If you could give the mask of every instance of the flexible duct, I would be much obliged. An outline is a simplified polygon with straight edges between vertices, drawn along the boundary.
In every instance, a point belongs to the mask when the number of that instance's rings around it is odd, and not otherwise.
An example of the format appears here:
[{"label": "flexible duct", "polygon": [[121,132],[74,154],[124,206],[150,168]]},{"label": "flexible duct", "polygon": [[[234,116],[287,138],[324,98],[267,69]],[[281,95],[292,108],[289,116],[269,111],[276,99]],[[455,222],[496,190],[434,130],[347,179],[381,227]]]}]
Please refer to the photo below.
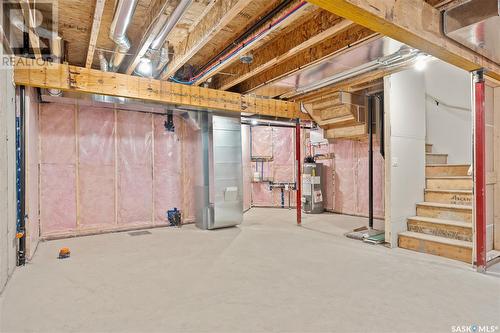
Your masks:
[{"label": "flexible duct", "polygon": [[165,66],[169,62],[168,49],[163,48],[163,47],[170,33],[179,21],[186,11],[191,4],[193,0],[181,0],[177,6],[160,30],[157,35],[151,43],[146,55],[152,62],[156,64],[154,73],[159,73]]},{"label": "flexible duct", "polygon": [[136,0],[118,0],[115,11],[109,34],[110,39],[114,41],[116,45],[115,51],[109,62],[109,70],[116,72],[119,68],[131,46],[128,37],[125,35],[130,23],[138,1]]}]

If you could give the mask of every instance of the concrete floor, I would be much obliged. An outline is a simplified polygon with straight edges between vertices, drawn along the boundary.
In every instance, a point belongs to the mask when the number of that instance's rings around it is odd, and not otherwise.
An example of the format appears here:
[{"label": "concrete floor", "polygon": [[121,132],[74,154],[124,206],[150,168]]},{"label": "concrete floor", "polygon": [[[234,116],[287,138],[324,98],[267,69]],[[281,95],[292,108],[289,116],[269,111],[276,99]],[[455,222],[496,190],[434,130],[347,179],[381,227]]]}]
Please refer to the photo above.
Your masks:
[{"label": "concrete floor", "polygon": [[[127,233],[108,234],[41,243],[32,262],[25,267],[17,270],[1,297],[0,331],[79,332],[270,332],[451,332],[453,325],[500,325],[500,273],[479,274],[463,263],[403,250],[371,245],[342,237],[344,231],[367,223],[364,219],[338,215],[304,216],[304,227],[294,226],[294,211],[275,209],[253,209],[246,214],[244,224],[240,227],[214,231],[201,231],[190,225],[179,229],[171,228],[153,229],[149,235],[131,236]],[[55,259],[61,246],[70,246],[72,258],[64,260]]]}]

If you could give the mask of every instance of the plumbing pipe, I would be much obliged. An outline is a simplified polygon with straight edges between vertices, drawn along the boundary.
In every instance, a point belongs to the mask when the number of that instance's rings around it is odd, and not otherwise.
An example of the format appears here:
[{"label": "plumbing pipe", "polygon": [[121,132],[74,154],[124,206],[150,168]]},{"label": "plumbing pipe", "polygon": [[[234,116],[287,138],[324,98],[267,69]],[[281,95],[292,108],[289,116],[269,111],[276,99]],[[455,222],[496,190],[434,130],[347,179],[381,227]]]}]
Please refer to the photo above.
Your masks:
[{"label": "plumbing pipe", "polygon": [[187,81],[176,80],[174,76],[170,77],[174,82],[191,85],[201,79],[215,69],[223,64],[237,53],[251,44],[259,40],[263,37],[273,28],[285,20],[294,13],[307,4],[307,1],[302,1],[296,6],[291,9],[282,16],[270,24],[264,29],[250,37],[246,39],[239,44],[234,47],[230,51],[213,62],[209,66]]},{"label": "plumbing pipe", "polygon": [[109,37],[116,45],[115,51],[112,56],[109,65],[111,71],[116,72],[119,68],[131,46],[130,41],[126,35],[127,30],[129,26],[136,7],[139,0],[118,0],[109,33]]},{"label": "plumbing pipe", "polygon": [[284,0],[276,7],[261,18],[234,41],[223,49],[223,50],[213,57],[205,64],[199,69],[200,72],[204,70],[214,62],[230,51],[232,47],[236,46],[242,42],[258,29],[265,23],[291,3],[294,0]]},{"label": "plumbing pipe", "polygon": [[475,185],[474,189],[475,199],[475,223],[476,247],[475,251],[476,257],[476,268],[478,272],[485,272],[486,268],[486,199],[485,192],[486,178],[485,155],[485,82],[482,69],[475,73],[474,92],[475,115],[474,120],[474,136],[475,154],[474,165]]}]

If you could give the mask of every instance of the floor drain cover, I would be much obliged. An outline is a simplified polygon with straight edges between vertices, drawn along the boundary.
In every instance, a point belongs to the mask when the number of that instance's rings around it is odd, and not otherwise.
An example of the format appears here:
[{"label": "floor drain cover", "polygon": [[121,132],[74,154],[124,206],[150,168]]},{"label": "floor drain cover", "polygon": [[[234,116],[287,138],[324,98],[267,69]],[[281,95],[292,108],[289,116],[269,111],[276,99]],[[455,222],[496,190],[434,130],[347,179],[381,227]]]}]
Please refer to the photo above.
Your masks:
[{"label": "floor drain cover", "polygon": [[152,233],[149,231],[132,231],[134,232],[129,232],[127,233],[131,236],[135,236],[148,235]]}]

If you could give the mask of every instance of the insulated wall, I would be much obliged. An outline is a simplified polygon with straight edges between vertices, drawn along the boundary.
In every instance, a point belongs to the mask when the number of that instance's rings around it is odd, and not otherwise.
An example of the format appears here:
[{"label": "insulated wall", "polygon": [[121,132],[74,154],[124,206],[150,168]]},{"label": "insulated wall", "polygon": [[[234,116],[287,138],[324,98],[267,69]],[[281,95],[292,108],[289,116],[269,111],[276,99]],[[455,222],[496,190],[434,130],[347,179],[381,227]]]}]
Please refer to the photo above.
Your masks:
[{"label": "insulated wall", "polygon": [[289,128],[271,127],[261,126],[252,126],[250,130],[251,142],[251,156],[252,160],[251,167],[251,177],[254,173],[258,173],[261,180],[252,182],[252,188],[251,197],[253,206],[262,207],[293,207],[296,203],[295,196],[295,191],[290,189],[271,188],[270,184],[293,184],[295,181],[294,169],[295,161],[295,128]]},{"label": "insulated wall", "polygon": [[[329,143],[314,145],[308,149],[310,155],[320,156],[316,162],[323,164],[323,171],[322,180],[324,185],[323,190],[323,197],[325,209],[336,213],[361,216],[368,216],[368,143],[367,138],[363,140],[345,140],[339,139]],[[379,151],[379,144],[374,141],[374,167],[373,171],[374,175],[374,217],[384,219],[384,160]]]},{"label": "insulated wall", "polygon": [[196,131],[187,125],[181,117],[174,117],[176,132],[167,132],[164,126],[165,116],[139,112],[118,110],[75,104],[45,103],[40,105],[40,221],[41,235],[47,238],[153,226],[167,223],[166,211],[175,208],[182,210],[184,222],[194,221],[194,184],[182,180],[191,178],[189,173],[191,169],[183,166],[193,164],[196,151]]}]

